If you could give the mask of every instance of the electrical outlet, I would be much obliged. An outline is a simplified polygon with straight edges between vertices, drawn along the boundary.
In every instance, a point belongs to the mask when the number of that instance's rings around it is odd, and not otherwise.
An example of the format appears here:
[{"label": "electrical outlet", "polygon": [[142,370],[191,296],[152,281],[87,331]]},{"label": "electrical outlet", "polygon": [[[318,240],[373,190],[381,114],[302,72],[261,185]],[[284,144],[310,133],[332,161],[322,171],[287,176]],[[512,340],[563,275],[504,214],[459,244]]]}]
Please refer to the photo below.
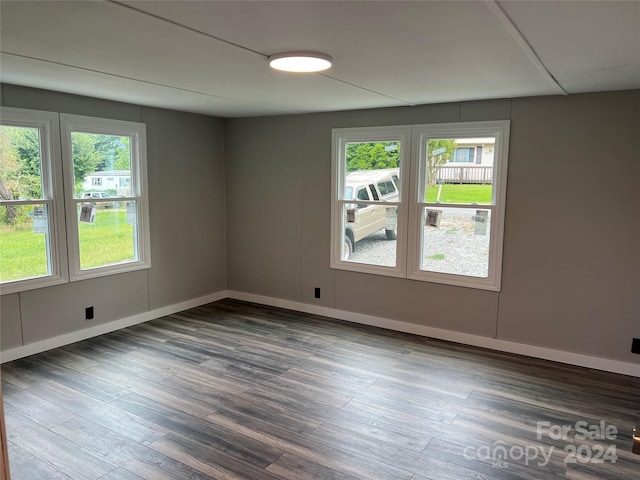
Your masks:
[{"label": "electrical outlet", "polygon": [[633,338],[632,343],[631,352],[636,354],[640,354],[640,338]]},{"label": "electrical outlet", "polygon": [[315,287],[315,298],[317,299],[321,298],[320,289],[319,287]]},{"label": "electrical outlet", "polygon": [[90,320],[94,319],[94,307],[92,306],[90,306],[85,308],[85,320]]}]

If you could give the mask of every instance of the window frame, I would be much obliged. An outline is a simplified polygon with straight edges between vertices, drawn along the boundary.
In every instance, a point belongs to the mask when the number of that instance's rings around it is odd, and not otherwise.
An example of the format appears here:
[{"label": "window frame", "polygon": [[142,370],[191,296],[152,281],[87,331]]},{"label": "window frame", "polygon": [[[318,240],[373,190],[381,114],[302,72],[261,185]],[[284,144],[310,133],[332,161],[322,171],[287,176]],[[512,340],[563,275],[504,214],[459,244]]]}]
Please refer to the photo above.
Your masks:
[{"label": "window frame", "polygon": [[0,283],[0,295],[15,293],[69,282],[67,255],[65,247],[65,229],[64,206],[62,194],[63,177],[60,158],[60,142],[59,115],[53,112],[7,107],[0,107],[0,125],[30,128],[35,128],[39,130],[42,191],[42,199],[14,200],[0,200],[0,206],[42,205],[47,205],[48,234],[46,244],[49,274],[41,276],[3,282]]},{"label": "window frame", "polygon": [[[409,256],[407,261],[409,266],[407,278],[444,284],[496,291],[500,291],[501,283],[507,175],[510,120],[488,121],[417,125],[412,128],[412,174],[410,211]],[[423,215],[424,207],[439,208],[455,207],[475,209],[480,207],[491,211],[488,277],[476,277],[428,271],[420,269],[423,229]],[[490,204],[455,204],[428,202],[424,200],[426,180],[426,146],[429,139],[468,138],[471,137],[495,137],[493,168],[492,198]]]},{"label": "window frame", "polygon": [[[70,281],[75,281],[149,268],[151,267],[147,177],[146,140],[146,125],[142,123],[68,114],[60,114],[63,173],[66,187],[65,195],[67,234],[67,244]],[[139,259],[122,263],[112,264],[84,269],[81,268],[77,205],[87,202],[84,198],[75,198],[74,193],[75,184],[73,163],[71,134],[75,132],[122,136],[130,136],[131,168],[131,195],[124,197],[110,197],[109,202],[119,202],[136,201],[137,224],[134,236],[135,250]]]},{"label": "window frame", "polygon": [[[449,285],[496,291],[501,289],[502,266],[510,124],[509,120],[462,122],[400,126],[341,128],[332,130],[332,167],[331,244],[330,267],[336,269],[389,276]],[[428,139],[467,138],[474,137],[495,137],[493,169],[492,198],[490,204],[461,204],[463,208],[483,208],[491,211],[488,277],[476,277],[421,270],[423,219],[424,207],[441,208],[461,206],[457,204],[426,202],[424,198],[424,186],[426,182],[426,154],[425,149]],[[343,205],[350,202],[343,200],[346,171],[346,144],[351,142],[388,141],[388,134],[402,135],[401,170],[401,184],[396,186],[400,192],[396,247],[396,267],[387,267],[346,261],[342,261]],[[385,202],[361,202],[365,204],[380,204]]]},{"label": "window frame", "polygon": [[357,142],[388,142],[395,141],[400,143],[402,147],[400,153],[400,184],[408,186],[410,162],[408,152],[411,147],[411,126],[383,126],[375,127],[341,128],[332,130],[332,168],[331,253],[330,268],[405,278],[406,274],[406,250],[406,228],[401,228],[406,224],[408,217],[407,199],[409,189],[396,185],[399,192],[399,201],[395,202],[386,201],[382,198],[378,201],[372,200],[368,201],[357,200],[358,209],[362,205],[397,206],[396,266],[393,267],[346,261],[342,259],[344,217],[344,205],[354,203],[354,199],[345,199],[346,169],[346,144]]}]

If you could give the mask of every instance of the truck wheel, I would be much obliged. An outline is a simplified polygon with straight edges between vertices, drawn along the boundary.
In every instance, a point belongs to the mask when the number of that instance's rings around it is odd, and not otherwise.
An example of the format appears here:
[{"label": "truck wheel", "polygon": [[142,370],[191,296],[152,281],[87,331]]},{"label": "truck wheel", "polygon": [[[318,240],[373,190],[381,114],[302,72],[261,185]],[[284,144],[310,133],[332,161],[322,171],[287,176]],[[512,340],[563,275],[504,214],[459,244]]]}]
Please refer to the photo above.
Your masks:
[{"label": "truck wheel", "polygon": [[395,240],[396,238],[396,231],[392,230],[385,229],[386,237],[389,240]]},{"label": "truck wheel", "polygon": [[346,234],[345,233],[344,239],[344,243],[342,257],[343,260],[348,260],[350,259],[353,252],[353,243],[350,237]]}]

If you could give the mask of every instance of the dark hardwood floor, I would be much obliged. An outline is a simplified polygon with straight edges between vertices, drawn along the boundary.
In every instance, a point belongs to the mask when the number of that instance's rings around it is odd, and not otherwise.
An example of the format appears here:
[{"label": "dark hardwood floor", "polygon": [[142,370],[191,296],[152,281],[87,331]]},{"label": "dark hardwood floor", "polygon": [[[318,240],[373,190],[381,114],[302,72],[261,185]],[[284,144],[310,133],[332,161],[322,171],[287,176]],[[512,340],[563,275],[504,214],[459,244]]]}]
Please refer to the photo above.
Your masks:
[{"label": "dark hardwood floor", "polygon": [[632,427],[640,422],[640,379],[495,352],[278,309],[225,300],[3,365],[2,375],[12,480],[77,479],[125,480],[140,479],[254,479],[259,480],[352,479],[411,480],[508,479],[546,479],[607,480],[640,478],[640,456],[631,453]]}]

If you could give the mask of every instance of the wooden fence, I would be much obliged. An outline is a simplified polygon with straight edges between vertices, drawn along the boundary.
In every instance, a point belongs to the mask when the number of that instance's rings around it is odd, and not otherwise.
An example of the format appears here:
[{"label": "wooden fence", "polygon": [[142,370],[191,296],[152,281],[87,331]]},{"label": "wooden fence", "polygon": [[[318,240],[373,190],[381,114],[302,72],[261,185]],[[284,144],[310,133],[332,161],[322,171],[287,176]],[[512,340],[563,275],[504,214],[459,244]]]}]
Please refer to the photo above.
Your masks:
[{"label": "wooden fence", "polygon": [[493,175],[493,166],[470,165],[468,166],[443,166],[438,173],[437,178],[440,183],[458,183],[481,184],[491,184]]}]

